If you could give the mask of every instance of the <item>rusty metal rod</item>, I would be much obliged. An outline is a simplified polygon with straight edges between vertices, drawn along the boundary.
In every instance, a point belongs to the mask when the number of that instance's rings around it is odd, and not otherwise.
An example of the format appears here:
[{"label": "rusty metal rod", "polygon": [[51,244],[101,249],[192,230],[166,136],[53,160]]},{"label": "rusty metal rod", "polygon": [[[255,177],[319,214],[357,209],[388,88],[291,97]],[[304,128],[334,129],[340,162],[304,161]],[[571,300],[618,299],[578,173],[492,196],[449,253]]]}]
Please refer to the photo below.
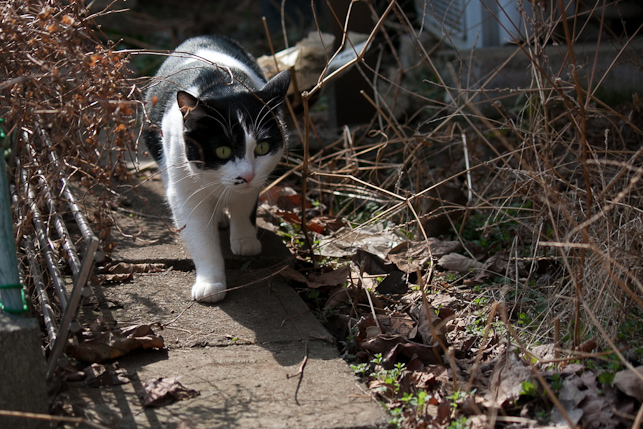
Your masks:
[{"label": "rusty metal rod", "polygon": [[48,360],[47,369],[47,379],[51,378],[54,374],[58,359],[62,353],[68,336],[71,323],[77,314],[83,291],[87,283],[93,267],[95,258],[95,254],[98,248],[99,243],[98,238],[94,237],[87,244],[87,249],[81,265],[81,269],[79,275],[76,279],[70,296],[69,303],[62,317],[59,328],[57,332],[57,339]]},{"label": "rusty metal rod", "polygon": [[[84,240],[87,244],[97,238],[92,229],[86,217],[72,192],[66,177],[61,176],[60,179],[62,192],[66,199],[77,224],[80,230]],[[51,140],[40,124],[36,123],[36,128],[41,138],[49,149],[48,155],[51,162],[58,168],[62,168],[59,160],[54,150],[53,151],[54,146]],[[97,249],[95,256],[96,262],[102,262],[105,256],[103,251],[101,249]]]},{"label": "rusty metal rod", "polygon": [[32,237],[25,237],[22,241],[22,245],[26,254],[29,263],[30,271],[33,283],[41,308],[45,325],[46,332],[49,339],[49,346],[51,350],[56,340],[56,334],[57,328],[55,314],[46,290],[39,263],[33,243]]},{"label": "rusty metal rod", "polygon": [[62,274],[59,267],[48,236],[46,232],[47,230],[42,214],[35,201],[36,199],[34,191],[30,185],[26,171],[22,168],[21,173],[23,190],[23,194],[27,196],[27,204],[32,215],[32,220],[40,248],[45,260],[54,285],[54,289],[58,297],[63,311],[67,306],[68,298]]},{"label": "rusty metal rod", "polygon": [[[34,287],[37,292],[42,311],[46,331],[50,344],[51,349],[56,339],[56,332],[57,328],[55,316],[52,305],[46,292],[46,288],[42,276],[38,260],[37,260],[32,238],[25,236],[21,242],[28,259],[31,274]],[[20,208],[15,185],[10,185],[11,197],[14,207],[15,215],[19,222],[24,218],[24,214]]]},{"label": "rusty metal rod", "polygon": [[43,171],[39,164],[34,147],[29,141],[25,132],[23,135],[26,146],[30,153],[37,170],[41,191],[47,205],[50,219],[52,219],[58,235],[62,242],[62,246],[68,258],[69,264],[73,274],[74,278],[78,275],[81,263],[75,246],[67,229],[66,225],[56,207],[55,202]]}]

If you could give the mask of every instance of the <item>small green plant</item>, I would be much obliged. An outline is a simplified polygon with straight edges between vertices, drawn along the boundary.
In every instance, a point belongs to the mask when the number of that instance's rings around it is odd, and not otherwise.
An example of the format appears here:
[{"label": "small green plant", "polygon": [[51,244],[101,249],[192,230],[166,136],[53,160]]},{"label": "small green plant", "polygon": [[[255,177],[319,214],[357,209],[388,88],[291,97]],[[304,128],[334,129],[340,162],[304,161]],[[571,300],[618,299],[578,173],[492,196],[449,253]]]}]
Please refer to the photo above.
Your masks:
[{"label": "small green plant", "polygon": [[536,411],[535,415],[538,421],[543,422],[547,422],[550,420],[550,416],[548,411],[546,410],[541,409],[541,410]]},{"label": "small green plant", "polygon": [[395,408],[388,410],[391,415],[391,417],[386,421],[390,424],[393,425],[398,428],[402,426],[401,425],[404,415],[404,411],[402,407],[395,407]]},{"label": "small green plant", "polygon": [[518,319],[517,323],[522,326],[527,326],[532,322],[532,318],[526,313],[519,313],[518,315]]},{"label": "small green plant", "polygon": [[418,390],[417,394],[409,393],[404,393],[402,398],[399,399],[404,403],[420,409],[423,407],[426,402],[427,398],[427,392],[423,390]]},{"label": "small green plant", "polygon": [[550,387],[556,392],[560,391],[563,385],[563,381],[562,376],[560,373],[556,373],[551,376],[551,382]]},{"label": "small green plant", "polygon": [[611,386],[613,382],[615,376],[615,372],[607,370],[602,372],[598,375],[598,381],[604,385],[606,385]]},{"label": "small green plant", "polygon": [[450,402],[453,409],[456,409],[458,405],[458,402],[460,402],[472,395],[476,392],[476,389],[474,389],[469,392],[465,392],[459,389],[455,391],[450,395],[445,397],[450,401]]},{"label": "small green plant", "polygon": [[452,429],[466,429],[470,428],[470,423],[469,418],[463,416],[456,419],[452,420],[447,428]]},{"label": "small green plant", "polygon": [[361,363],[356,365],[351,363],[350,367],[358,376],[365,377],[368,369],[368,364],[364,363]]},{"label": "small green plant", "polygon": [[473,300],[473,303],[477,306],[481,308],[486,306],[488,304],[488,300],[487,298],[483,296],[484,297],[478,297]]},{"label": "small green plant", "polygon": [[521,383],[521,389],[520,396],[537,397],[539,396],[538,389],[538,384],[536,381],[530,380],[526,380]]}]

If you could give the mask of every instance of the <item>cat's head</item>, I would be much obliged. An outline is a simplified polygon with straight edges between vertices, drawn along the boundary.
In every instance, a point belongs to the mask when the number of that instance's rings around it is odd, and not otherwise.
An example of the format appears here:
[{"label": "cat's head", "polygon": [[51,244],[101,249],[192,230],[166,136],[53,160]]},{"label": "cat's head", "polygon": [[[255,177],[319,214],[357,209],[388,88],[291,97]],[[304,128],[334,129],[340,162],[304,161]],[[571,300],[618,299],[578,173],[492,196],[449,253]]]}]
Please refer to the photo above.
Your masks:
[{"label": "cat's head", "polygon": [[191,168],[195,174],[218,181],[223,185],[242,192],[251,189],[263,186],[269,175],[276,166],[284,150],[286,137],[286,132],[281,116],[281,106],[284,102],[291,78],[289,71],[284,71],[273,77],[259,91],[251,92],[238,83],[226,89],[225,95],[210,96],[206,94],[198,98],[184,91],[177,92],[177,101],[184,118],[184,130],[185,154]]}]

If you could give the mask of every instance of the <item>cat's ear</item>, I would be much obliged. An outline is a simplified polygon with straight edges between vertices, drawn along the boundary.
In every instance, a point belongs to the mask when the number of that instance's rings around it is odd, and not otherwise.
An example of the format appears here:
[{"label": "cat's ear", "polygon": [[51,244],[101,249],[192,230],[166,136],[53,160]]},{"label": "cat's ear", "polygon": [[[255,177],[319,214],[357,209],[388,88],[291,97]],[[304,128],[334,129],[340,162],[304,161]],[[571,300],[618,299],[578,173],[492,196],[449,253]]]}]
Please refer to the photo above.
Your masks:
[{"label": "cat's ear", "polygon": [[290,70],[286,70],[279,73],[269,80],[261,90],[261,92],[265,101],[271,104],[278,104],[282,102],[286,96],[291,80]]},{"label": "cat's ear", "polygon": [[199,103],[199,99],[184,91],[178,91],[177,96],[177,100],[180,110],[185,114],[189,113],[192,110],[196,108]]}]

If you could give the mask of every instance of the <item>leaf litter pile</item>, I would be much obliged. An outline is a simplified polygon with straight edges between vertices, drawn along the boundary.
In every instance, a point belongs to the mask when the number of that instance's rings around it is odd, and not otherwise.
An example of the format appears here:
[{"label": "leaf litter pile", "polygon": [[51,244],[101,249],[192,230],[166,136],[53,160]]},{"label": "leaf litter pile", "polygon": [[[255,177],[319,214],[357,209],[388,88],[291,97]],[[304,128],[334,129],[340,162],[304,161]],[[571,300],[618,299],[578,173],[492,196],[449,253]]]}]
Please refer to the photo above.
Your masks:
[{"label": "leaf litter pile", "polygon": [[[592,73],[580,74],[576,57],[566,57],[560,70],[552,70],[543,52],[557,25],[565,25],[560,9],[547,16],[537,13],[530,19],[537,37],[519,42],[512,55],[526,57],[533,89],[522,92],[513,107],[501,102],[505,97],[478,81],[476,88],[462,87],[437,66],[403,12],[391,5],[385,12],[370,10],[385,25],[374,28],[371,38],[409,37],[416,53],[407,58],[393,49],[393,56],[410,68],[374,69],[364,60],[355,66],[378,77],[372,85],[374,118],[369,125],[342,128],[335,139],[325,139],[313,96],[327,81],[321,80],[302,97],[304,116],[290,119],[303,146],[292,148],[279,178],[262,195],[258,211],[258,224],[280,235],[296,257],[293,266],[278,272],[292,283],[323,324],[335,335],[340,353],[390,413],[390,422],[399,427],[639,427],[643,419],[641,392],[643,384],[643,198],[641,157],[643,153],[643,103],[636,93],[613,106],[601,100]],[[568,31],[562,40],[568,47],[575,44]],[[383,44],[378,52],[385,58],[391,46]],[[395,110],[398,105],[408,106],[404,115]],[[575,16],[575,28],[580,28],[581,16]],[[506,63],[493,71],[501,75]],[[468,73],[463,61],[459,73]]]},{"label": "leaf litter pile", "polygon": [[[514,36],[515,48],[507,48],[507,58],[526,62],[526,89],[496,89],[491,82],[496,75],[513,74],[509,59],[481,77],[470,72],[481,59],[455,55],[446,63],[433,53],[445,46],[418,30],[400,5],[391,1],[384,10],[366,4],[376,24],[368,37],[378,62],[358,55],[354,66],[365,76],[375,76],[357,97],[368,100],[374,115],[369,125],[343,127],[335,138],[325,138],[315,97],[334,76],[325,76],[293,103],[303,105],[304,116],[291,118],[293,133],[303,144],[291,150],[281,176],[263,194],[258,214],[260,226],[280,234],[295,256],[295,264],[279,273],[295,285],[314,313],[336,337],[340,353],[390,413],[392,423],[399,427],[639,427],[643,421],[641,391],[643,384],[643,162],[643,103],[637,94],[629,94],[617,102],[602,100],[604,81],[595,77],[611,73],[616,61],[603,70],[588,58],[570,54],[577,40],[583,39],[589,14],[562,9],[563,2],[530,2],[519,26],[528,25],[531,37]],[[627,46],[634,37],[625,28],[605,52],[617,56],[635,55]],[[591,55],[608,45],[599,36]],[[605,38],[608,32],[602,20],[598,25]],[[561,59],[553,68],[551,58]]]},{"label": "leaf litter pile", "polygon": [[[515,296],[516,280],[523,283],[529,274],[523,262],[516,263],[504,249],[478,256],[478,260],[463,254],[464,247],[476,244],[462,240],[430,237],[426,240],[414,240],[395,228],[361,228],[335,216],[319,215],[318,208],[310,209],[309,233],[315,245],[313,258],[306,252],[303,234],[292,233],[301,227],[299,214],[278,198],[274,204],[264,201],[259,212],[273,221],[282,218],[280,224],[259,223],[285,237],[297,257],[294,266],[280,270],[279,274],[296,287],[313,312],[336,337],[341,354],[391,414],[391,422],[401,427],[487,427],[491,426],[522,427],[582,425],[586,427],[629,427],[640,406],[643,389],[639,376],[619,363],[613,352],[599,352],[596,340],[590,339],[574,350],[566,350],[562,342],[540,334],[534,318],[541,316],[544,296]],[[551,280],[552,270],[547,265],[531,274],[535,277],[534,286],[542,291]]]}]

